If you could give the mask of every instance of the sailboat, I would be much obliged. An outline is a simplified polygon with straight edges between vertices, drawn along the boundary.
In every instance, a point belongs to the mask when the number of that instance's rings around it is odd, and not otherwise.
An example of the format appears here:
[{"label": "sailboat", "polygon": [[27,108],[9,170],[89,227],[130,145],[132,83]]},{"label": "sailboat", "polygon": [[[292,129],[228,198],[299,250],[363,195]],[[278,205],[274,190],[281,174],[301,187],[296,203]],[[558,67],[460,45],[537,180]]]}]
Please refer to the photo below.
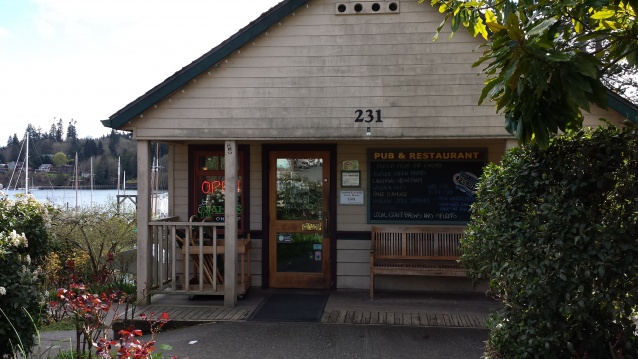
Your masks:
[{"label": "sailboat", "polygon": [[[24,165],[20,167],[20,174],[19,172],[14,185],[14,189],[23,189],[18,187],[19,178],[21,173],[24,168],[25,172],[25,180],[24,193],[27,194],[29,193],[29,140],[30,136],[29,135],[29,131],[25,131],[25,140],[24,145],[26,142],[26,153],[24,157]],[[7,185],[7,189],[11,189],[11,185],[13,181],[13,177],[15,174],[16,170],[20,164],[20,155],[22,152],[22,148],[21,148],[14,166],[12,174],[9,180],[9,184]]]}]

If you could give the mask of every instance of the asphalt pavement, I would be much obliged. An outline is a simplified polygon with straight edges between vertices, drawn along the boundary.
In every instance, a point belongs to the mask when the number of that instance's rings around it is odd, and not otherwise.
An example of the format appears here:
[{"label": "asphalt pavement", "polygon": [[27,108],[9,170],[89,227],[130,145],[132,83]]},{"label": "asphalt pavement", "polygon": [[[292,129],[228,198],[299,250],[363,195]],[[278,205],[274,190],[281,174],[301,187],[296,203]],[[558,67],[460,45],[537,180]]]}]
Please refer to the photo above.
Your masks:
[{"label": "asphalt pavement", "polygon": [[[276,323],[244,321],[240,322],[220,322],[204,324],[161,332],[156,337],[156,354],[160,354],[162,358],[171,358],[210,359],[208,358],[311,359],[344,358],[352,359],[393,358],[435,358],[460,359],[481,358],[488,333],[487,329],[438,327],[421,327],[378,325],[360,325],[313,323]],[[53,356],[60,351],[66,351],[76,347],[72,344],[75,333],[71,331],[43,332],[41,344],[35,353]],[[150,336],[144,335],[141,340],[151,340]]]},{"label": "asphalt pavement", "polygon": [[[433,327],[425,323],[406,325],[340,323],[325,323],[269,322],[245,320],[218,321],[162,331],[156,337],[156,347],[162,358],[241,358],[279,359],[310,358],[435,358],[464,359],[481,358],[488,335],[488,331],[484,326],[472,327],[455,326],[444,323]],[[381,294],[374,302],[369,300],[364,292],[332,292],[324,310],[359,313],[382,311],[401,313],[412,313],[424,311],[452,316],[462,314],[485,316],[499,307],[498,303],[479,295],[455,295],[392,293]],[[58,351],[67,351],[74,347],[75,331],[41,332],[40,345],[35,351],[40,358],[53,357]],[[256,292],[241,305],[254,306],[261,301],[265,293]],[[151,339],[147,334],[141,338],[147,341]]]}]

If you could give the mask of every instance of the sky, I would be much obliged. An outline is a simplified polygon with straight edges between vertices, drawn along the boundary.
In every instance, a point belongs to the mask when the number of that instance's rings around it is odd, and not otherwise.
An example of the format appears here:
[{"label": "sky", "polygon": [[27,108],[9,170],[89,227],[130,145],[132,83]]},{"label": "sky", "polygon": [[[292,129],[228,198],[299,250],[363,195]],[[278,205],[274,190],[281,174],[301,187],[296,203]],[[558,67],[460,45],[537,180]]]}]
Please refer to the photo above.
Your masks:
[{"label": "sky", "polygon": [[225,40],[279,2],[279,0],[182,0],[178,1],[152,0],[0,0],[0,146],[5,145],[8,138],[16,133],[21,139],[29,123],[45,132],[62,118],[65,134],[69,121],[74,120],[79,138],[91,137],[96,138],[111,132],[99,122],[107,118],[188,64]]}]

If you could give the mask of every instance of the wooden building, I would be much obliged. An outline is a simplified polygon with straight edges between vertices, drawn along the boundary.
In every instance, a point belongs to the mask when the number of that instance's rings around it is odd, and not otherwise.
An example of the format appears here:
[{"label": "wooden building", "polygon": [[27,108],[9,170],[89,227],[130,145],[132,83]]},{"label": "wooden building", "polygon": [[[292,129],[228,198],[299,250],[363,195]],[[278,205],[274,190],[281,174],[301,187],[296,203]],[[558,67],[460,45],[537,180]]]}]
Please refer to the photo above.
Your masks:
[{"label": "wooden building", "polygon": [[[372,225],[464,226],[469,218],[468,209],[473,199],[472,188],[485,163],[498,161],[516,142],[503,128],[504,121],[491,105],[477,106],[485,78],[470,66],[480,55],[474,51],[481,40],[459,30],[451,40],[444,32],[438,41],[432,40],[443,16],[427,4],[419,5],[415,1],[284,0],[222,43],[103,121],[106,127],[132,132],[138,147],[138,293],[142,294],[154,289],[175,292],[203,291],[212,280],[216,291],[224,280],[206,272],[223,267],[223,277],[231,278],[248,270],[250,281],[243,285],[277,288],[369,289],[370,282],[370,234]],[[151,213],[151,142],[169,144],[169,210],[176,225],[158,231]],[[473,291],[468,278],[393,276],[378,279],[377,288],[405,290]],[[184,246],[183,237],[192,239],[205,231],[184,233],[187,221],[194,215],[225,225],[214,232],[225,241],[208,265],[197,246]],[[636,107],[614,96],[611,111],[596,110],[586,118],[586,125],[597,125],[600,116],[619,124],[628,117],[636,122]],[[231,307],[242,290],[234,284],[224,286],[225,303]],[[248,267],[237,264],[239,253],[247,242],[250,247]],[[169,238],[163,245],[154,242],[158,237]],[[166,253],[178,262],[160,259]],[[194,287],[186,283],[194,274]],[[225,260],[218,256],[221,247]]]}]

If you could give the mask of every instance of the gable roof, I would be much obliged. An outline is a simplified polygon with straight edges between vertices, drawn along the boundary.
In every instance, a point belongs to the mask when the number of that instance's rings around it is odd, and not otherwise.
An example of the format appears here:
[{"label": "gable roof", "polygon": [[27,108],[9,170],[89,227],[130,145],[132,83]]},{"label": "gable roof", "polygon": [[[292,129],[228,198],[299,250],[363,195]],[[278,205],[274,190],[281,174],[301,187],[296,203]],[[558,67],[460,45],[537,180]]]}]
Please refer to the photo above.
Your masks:
[{"label": "gable roof", "polygon": [[638,105],[632,103],[621,96],[611,91],[608,91],[608,103],[609,107],[633,122],[638,124]]},{"label": "gable roof", "polygon": [[192,62],[153,88],[106,119],[101,121],[104,126],[116,129],[133,119],[158,102],[176,91],[193,79],[236,51],[259,35],[264,32],[300,7],[310,0],[283,0],[219,45]]},{"label": "gable roof", "polygon": [[[116,129],[133,119],[155,104],[176,91],[193,79],[218,63],[264,32],[303,5],[310,0],[283,0],[219,45],[203,55],[118,111],[107,119],[100,122],[106,127]],[[608,91],[609,107],[635,123],[638,123],[638,105],[632,103],[612,91]]]}]

